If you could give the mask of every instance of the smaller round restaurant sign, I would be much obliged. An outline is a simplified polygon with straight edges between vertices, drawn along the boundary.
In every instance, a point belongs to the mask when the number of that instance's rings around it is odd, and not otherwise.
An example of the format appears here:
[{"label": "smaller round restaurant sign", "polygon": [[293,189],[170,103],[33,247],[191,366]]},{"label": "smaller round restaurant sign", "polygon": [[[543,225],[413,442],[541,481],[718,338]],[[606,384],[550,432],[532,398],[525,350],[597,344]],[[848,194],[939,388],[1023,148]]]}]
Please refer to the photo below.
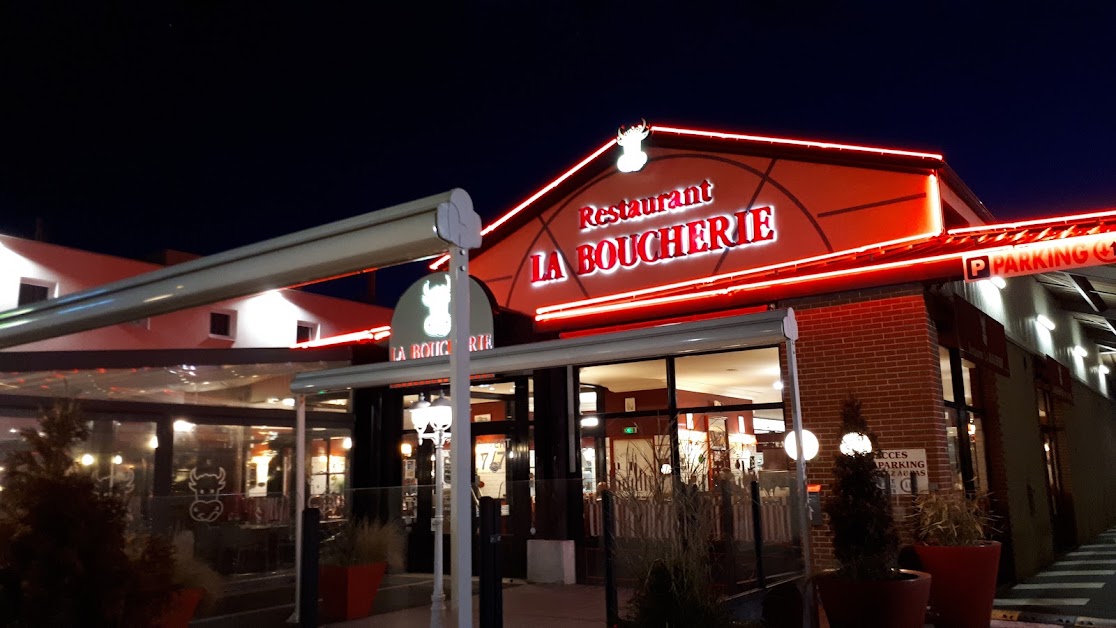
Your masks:
[{"label": "smaller round restaurant sign", "polygon": [[[391,322],[391,334],[389,344],[391,361],[400,361],[449,355],[453,349],[451,338],[452,324],[450,282],[448,273],[442,272],[426,276],[409,287],[402,295],[394,311]],[[470,317],[469,351],[479,351],[493,348],[493,320],[492,307],[487,293],[477,280],[469,277]]]}]

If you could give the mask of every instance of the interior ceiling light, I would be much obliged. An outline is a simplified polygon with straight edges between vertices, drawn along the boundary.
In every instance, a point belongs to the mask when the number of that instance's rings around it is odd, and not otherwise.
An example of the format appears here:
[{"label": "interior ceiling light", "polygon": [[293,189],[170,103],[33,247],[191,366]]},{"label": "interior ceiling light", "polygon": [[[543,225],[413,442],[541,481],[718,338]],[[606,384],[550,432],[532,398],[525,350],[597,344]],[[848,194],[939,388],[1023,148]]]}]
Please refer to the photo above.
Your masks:
[{"label": "interior ceiling light", "polygon": [[1102,365],[1099,366],[1099,372],[1103,375],[1107,375],[1110,373],[1110,369],[1106,366],[1102,364]]},{"label": "interior ceiling light", "polygon": [[1072,351],[1073,355],[1080,358],[1084,358],[1088,356],[1087,350],[1082,347],[1078,345],[1073,347]]},{"label": "interior ceiling light", "polygon": [[1044,315],[1040,314],[1036,317],[1036,321],[1039,325],[1048,330],[1051,331],[1055,330],[1056,327],[1053,321]]}]

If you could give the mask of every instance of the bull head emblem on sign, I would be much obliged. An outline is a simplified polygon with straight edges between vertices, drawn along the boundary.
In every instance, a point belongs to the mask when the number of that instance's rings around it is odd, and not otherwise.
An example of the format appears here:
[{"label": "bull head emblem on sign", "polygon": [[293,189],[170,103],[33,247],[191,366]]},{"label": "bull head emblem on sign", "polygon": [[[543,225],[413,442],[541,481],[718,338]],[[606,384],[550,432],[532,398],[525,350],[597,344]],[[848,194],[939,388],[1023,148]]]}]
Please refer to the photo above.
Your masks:
[{"label": "bull head emblem on sign", "polygon": [[189,511],[193,520],[203,522],[213,522],[223,513],[223,504],[218,497],[220,492],[225,486],[225,471],[223,467],[216,473],[198,473],[196,468],[192,469],[189,475],[189,487],[195,494],[195,500],[191,503]]},{"label": "bull head emblem on sign", "polygon": [[439,284],[432,286],[429,281],[424,283],[423,290],[422,303],[428,308],[428,315],[424,321],[424,331],[428,336],[441,338],[447,336],[451,332],[452,321],[449,309],[451,299],[449,278],[447,275],[445,284]]},{"label": "bull head emblem on sign", "polygon": [[617,144],[623,148],[623,153],[617,161],[617,166],[620,171],[625,173],[638,171],[644,166],[648,158],[646,154],[641,149],[641,142],[650,134],[650,126],[642,119],[640,124],[627,128],[622,126],[618,129]]}]

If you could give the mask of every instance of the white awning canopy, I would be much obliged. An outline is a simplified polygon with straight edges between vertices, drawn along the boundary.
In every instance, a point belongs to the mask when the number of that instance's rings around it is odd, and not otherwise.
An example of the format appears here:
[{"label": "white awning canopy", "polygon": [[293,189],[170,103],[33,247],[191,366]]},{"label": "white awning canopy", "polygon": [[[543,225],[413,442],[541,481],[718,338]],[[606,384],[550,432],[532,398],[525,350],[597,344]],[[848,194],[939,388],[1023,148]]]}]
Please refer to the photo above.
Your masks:
[{"label": "white awning canopy", "polygon": [[[561,366],[570,366],[700,352],[775,345],[797,337],[797,325],[791,308],[683,324],[670,324],[641,329],[504,347],[472,354],[470,361],[471,374],[504,373]],[[450,377],[449,357],[441,357],[353,366],[298,374],[292,382],[291,389],[295,394],[315,394],[328,391],[380,386]]]},{"label": "white awning canopy", "polygon": [[152,316],[372,268],[380,268],[444,254],[451,244],[467,250],[480,246],[480,219],[473,209],[471,198],[463,189],[454,190],[146,273],[80,292],[0,312],[0,349]]}]

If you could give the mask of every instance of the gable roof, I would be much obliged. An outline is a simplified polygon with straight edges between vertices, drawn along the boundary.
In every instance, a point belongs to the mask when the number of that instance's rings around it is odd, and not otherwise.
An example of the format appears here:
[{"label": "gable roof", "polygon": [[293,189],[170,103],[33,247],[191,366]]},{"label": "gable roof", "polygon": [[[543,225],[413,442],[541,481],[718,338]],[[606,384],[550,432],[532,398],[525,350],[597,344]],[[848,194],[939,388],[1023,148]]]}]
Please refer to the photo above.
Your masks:
[{"label": "gable roof", "polygon": [[[819,141],[651,125],[651,133],[647,141],[660,148],[749,155],[760,155],[794,160],[903,171],[942,171],[951,179],[956,179],[940,154],[879,147]],[[615,164],[610,151],[618,145],[615,136],[482,229],[482,237],[498,232],[496,237],[485,240],[475,254],[481,253],[554,202]],[[449,256],[440,256],[429,265],[430,270],[439,270]],[[949,182],[964,193],[969,190],[958,180]]]}]

